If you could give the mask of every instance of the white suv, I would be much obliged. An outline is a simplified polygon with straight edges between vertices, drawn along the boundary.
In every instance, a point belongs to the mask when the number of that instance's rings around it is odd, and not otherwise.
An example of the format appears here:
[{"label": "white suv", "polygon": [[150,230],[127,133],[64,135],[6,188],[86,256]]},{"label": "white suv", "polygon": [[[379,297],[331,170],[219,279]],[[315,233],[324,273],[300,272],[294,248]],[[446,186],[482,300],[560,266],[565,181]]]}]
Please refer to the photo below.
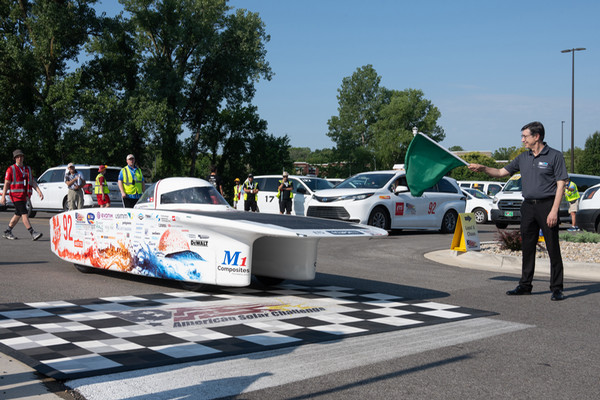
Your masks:
[{"label": "white suv", "polygon": [[435,185],[425,191],[421,197],[414,197],[409,192],[404,171],[391,170],[360,173],[347,179],[332,189],[317,191],[308,206],[307,216],[336,219],[370,225],[385,229],[418,229],[439,230],[445,233],[454,232],[458,218],[458,213],[465,213],[466,199],[455,179],[444,177]]},{"label": "white suv", "polygon": [[576,217],[577,226],[582,230],[600,233],[600,184],[598,184],[589,188],[583,193],[580,192],[581,197],[579,202],[579,206]]},{"label": "white suv", "polygon": [[[64,165],[51,168],[46,171],[38,178],[37,182],[43,193],[44,199],[40,200],[39,196],[33,195],[31,199],[31,208],[29,216],[34,217],[37,211],[57,211],[61,212],[68,209],[67,200],[68,189],[64,181],[64,175],[68,166]],[[81,173],[86,181],[84,188],[84,207],[93,207],[97,206],[97,199],[94,192],[95,180],[98,173],[99,165],[75,165],[76,170]],[[109,195],[111,202],[111,206],[121,207],[122,203],[120,193],[117,184],[118,177],[121,167],[115,167],[107,166],[104,176],[110,191]]]}]

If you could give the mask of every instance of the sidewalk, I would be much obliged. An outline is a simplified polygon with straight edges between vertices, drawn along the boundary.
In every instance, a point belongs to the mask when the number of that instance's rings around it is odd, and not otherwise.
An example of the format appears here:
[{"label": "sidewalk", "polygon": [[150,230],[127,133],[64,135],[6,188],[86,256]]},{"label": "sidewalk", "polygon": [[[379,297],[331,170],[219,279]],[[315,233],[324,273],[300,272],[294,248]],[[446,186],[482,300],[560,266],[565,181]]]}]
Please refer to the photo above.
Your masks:
[{"label": "sidewalk", "polygon": [[[426,259],[447,265],[459,267],[476,269],[521,275],[521,258],[515,256],[499,255],[484,253],[478,251],[460,252],[448,249],[431,252],[424,255]],[[600,281],[600,264],[592,263],[565,262],[564,263],[564,277],[567,279],[579,279],[595,281]],[[535,274],[550,275],[550,266],[549,259],[537,258]]]},{"label": "sidewalk", "polygon": [[[13,399],[28,400],[32,399],[39,400],[56,400],[70,398],[64,392],[53,393],[48,389],[41,379],[41,375],[38,375],[33,369],[10,356],[0,352],[0,399]],[[50,381],[53,379],[46,378]]]}]

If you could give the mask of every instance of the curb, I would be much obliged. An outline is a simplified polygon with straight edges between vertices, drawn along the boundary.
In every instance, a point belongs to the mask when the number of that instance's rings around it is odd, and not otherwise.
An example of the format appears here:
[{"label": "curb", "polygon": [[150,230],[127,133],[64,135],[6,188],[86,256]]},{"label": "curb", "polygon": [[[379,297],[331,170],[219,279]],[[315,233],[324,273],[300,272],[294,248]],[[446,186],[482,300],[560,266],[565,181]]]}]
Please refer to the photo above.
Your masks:
[{"label": "curb", "polygon": [[[439,250],[424,254],[426,259],[442,264],[459,267],[515,274],[521,275],[521,257],[491,254],[474,251],[466,252],[461,252],[453,250]],[[600,264],[594,263],[581,263],[564,261],[564,277],[571,279],[579,279],[595,281],[600,281]],[[535,273],[550,277],[550,261],[546,258],[536,258],[536,268]]]}]

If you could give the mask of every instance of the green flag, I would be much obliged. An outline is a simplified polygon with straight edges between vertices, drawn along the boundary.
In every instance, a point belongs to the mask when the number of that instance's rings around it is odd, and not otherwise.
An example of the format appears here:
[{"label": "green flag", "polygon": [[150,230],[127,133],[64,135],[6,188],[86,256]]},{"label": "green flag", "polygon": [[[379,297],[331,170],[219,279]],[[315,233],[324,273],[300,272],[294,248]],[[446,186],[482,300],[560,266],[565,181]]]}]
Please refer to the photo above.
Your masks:
[{"label": "green flag", "polygon": [[454,168],[468,164],[463,160],[447,151],[447,150],[428,137],[418,132],[411,142],[408,148],[405,159],[406,180],[412,196],[420,197],[424,191],[434,185],[449,171]]}]

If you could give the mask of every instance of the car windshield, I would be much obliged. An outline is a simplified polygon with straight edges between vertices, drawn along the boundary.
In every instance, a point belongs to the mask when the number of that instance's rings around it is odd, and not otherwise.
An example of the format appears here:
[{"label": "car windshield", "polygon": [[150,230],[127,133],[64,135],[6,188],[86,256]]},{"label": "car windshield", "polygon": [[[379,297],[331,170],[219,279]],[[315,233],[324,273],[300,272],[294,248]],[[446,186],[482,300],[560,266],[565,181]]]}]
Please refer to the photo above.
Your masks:
[{"label": "car windshield", "polygon": [[519,176],[516,178],[514,177],[509,180],[506,184],[503,189],[504,192],[518,192],[522,191],[521,177]]},{"label": "car windshield", "polygon": [[334,186],[332,184],[324,179],[318,178],[307,177],[303,177],[299,179],[301,179],[303,183],[307,185],[310,189],[313,192],[317,190],[328,189],[332,188]]},{"label": "car windshield", "polygon": [[224,205],[228,204],[225,199],[221,196],[213,186],[206,186],[204,187],[194,187],[177,190],[171,192],[165,193],[161,195],[161,204],[203,204]]},{"label": "car windshield", "polygon": [[390,173],[362,173],[349,178],[344,181],[334,188],[346,189],[361,188],[378,189],[383,188],[392,178],[396,174]]},{"label": "car windshield", "polygon": [[467,192],[475,198],[480,199],[489,199],[491,198],[484,193],[479,190],[475,189],[465,189],[463,190]]}]

